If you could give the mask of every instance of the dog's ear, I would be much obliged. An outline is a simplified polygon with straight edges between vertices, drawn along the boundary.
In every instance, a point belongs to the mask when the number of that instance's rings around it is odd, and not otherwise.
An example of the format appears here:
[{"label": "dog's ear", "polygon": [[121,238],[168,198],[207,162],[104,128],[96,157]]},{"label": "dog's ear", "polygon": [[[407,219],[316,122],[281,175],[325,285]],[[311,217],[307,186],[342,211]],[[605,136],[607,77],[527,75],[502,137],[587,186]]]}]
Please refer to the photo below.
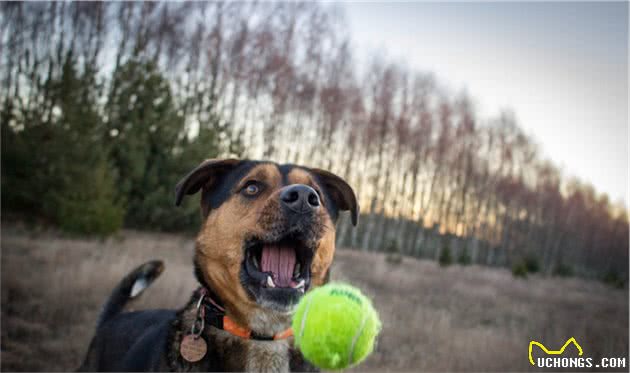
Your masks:
[{"label": "dog's ear", "polygon": [[352,224],[356,226],[358,221],[359,211],[359,205],[355,194],[352,188],[340,177],[330,172],[320,169],[311,169],[311,172],[313,172],[323,184],[326,189],[340,210],[350,211]]},{"label": "dog's ear", "polygon": [[[202,187],[205,193],[210,189],[228,172],[232,170],[242,162],[236,159],[208,159],[195,168],[178,182],[175,192],[176,198],[175,202],[178,207],[185,195],[191,195],[197,193]],[[205,217],[208,213],[207,208],[202,205],[202,210]]]}]

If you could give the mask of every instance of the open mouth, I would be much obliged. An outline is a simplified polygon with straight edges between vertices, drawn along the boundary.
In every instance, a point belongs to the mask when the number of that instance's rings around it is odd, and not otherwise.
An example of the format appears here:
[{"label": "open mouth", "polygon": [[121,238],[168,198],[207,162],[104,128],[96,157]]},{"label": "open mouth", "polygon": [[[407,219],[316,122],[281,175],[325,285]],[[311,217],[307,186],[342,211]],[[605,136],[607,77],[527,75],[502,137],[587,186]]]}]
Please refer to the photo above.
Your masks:
[{"label": "open mouth", "polygon": [[255,239],[249,241],[245,247],[244,271],[246,275],[248,283],[266,291],[294,291],[300,293],[304,293],[310,285],[310,267],[313,257],[314,250],[300,240],[291,238],[286,238],[276,242],[267,242]]}]

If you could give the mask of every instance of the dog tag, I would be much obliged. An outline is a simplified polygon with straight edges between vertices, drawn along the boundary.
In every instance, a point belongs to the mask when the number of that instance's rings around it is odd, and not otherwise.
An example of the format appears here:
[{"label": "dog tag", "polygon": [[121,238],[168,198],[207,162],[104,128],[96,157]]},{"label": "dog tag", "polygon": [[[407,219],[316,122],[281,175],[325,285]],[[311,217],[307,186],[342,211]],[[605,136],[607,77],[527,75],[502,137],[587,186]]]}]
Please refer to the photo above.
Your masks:
[{"label": "dog tag", "polygon": [[207,345],[205,341],[202,337],[189,334],[184,337],[181,342],[180,347],[180,354],[186,361],[191,362],[196,362],[202,359],[206,355],[207,349]]}]

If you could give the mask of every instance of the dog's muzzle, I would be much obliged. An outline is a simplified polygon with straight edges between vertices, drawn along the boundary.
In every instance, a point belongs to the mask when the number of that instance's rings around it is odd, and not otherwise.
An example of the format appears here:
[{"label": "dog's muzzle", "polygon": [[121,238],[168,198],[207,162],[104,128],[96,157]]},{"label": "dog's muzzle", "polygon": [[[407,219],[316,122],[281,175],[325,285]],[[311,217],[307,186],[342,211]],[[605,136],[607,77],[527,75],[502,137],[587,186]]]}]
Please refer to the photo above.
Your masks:
[{"label": "dog's muzzle", "polygon": [[295,303],[309,289],[311,281],[311,266],[319,240],[323,231],[322,224],[319,220],[319,211],[322,207],[319,195],[313,188],[300,184],[294,184],[283,188],[279,193],[276,213],[267,215],[275,218],[267,225],[266,233],[248,238],[244,243],[244,258],[241,270],[241,282],[252,298],[259,302],[265,303],[283,309]]}]

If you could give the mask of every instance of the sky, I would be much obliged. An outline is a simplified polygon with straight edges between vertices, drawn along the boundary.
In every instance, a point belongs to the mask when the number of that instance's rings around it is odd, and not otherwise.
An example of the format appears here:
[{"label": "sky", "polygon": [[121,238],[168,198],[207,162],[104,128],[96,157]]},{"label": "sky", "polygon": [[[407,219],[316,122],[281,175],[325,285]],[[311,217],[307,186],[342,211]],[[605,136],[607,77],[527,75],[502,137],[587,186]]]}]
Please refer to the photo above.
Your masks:
[{"label": "sky", "polygon": [[464,89],[473,98],[481,118],[494,116],[504,109],[513,109],[520,126],[539,144],[542,155],[559,165],[565,175],[577,177],[594,185],[597,191],[607,193],[613,202],[620,201],[628,205],[628,3],[543,2],[525,3],[488,2],[470,3],[368,2],[349,2],[343,4],[356,55],[360,63],[376,52],[412,68],[434,73],[439,83],[456,93]]}]

